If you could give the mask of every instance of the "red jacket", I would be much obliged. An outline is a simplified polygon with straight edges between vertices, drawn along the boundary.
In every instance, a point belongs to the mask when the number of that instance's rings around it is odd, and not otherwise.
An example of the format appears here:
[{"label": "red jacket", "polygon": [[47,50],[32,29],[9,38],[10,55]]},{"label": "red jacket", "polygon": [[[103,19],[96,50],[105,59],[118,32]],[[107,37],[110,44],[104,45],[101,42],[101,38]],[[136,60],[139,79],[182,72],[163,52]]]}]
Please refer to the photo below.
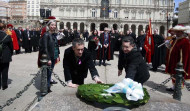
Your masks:
[{"label": "red jacket", "polygon": [[172,74],[176,74],[175,68],[176,68],[178,62],[182,61],[184,70],[185,70],[185,73],[184,78],[186,79],[190,79],[190,44],[188,39],[184,37],[180,37],[182,38],[179,38],[173,41],[171,46],[172,46],[169,50],[167,54],[166,61],[167,61],[166,64],[166,73]]}]

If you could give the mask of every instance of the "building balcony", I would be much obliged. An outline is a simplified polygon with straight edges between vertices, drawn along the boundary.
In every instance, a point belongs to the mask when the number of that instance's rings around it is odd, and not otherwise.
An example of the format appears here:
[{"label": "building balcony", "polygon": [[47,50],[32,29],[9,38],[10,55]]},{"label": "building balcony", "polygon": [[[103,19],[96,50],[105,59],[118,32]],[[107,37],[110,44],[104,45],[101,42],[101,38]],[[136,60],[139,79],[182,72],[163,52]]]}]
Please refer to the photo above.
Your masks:
[{"label": "building balcony", "polygon": [[[125,18],[114,18],[112,17],[108,18],[94,17],[61,17],[60,20],[66,21],[64,20],[71,21],[80,21],[95,22],[124,22],[139,23],[148,23],[149,21],[149,19],[139,19],[135,18],[131,19]],[[167,23],[167,21],[165,20],[153,20],[150,22],[155,23]]]}]

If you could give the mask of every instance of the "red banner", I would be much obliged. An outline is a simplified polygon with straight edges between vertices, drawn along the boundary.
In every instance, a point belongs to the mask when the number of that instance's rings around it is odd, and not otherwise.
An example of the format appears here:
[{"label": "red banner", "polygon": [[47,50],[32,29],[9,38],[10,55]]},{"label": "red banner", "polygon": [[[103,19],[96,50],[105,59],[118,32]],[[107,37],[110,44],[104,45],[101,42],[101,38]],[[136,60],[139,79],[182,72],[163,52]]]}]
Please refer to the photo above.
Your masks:
[{"label": "red banner", "polygon": [[146,51],[146,60],[149,64],[151,61],[151,57],[154,53],[154,42],[152,32],[151,23],[151,19],[150,17],[147,33],[146,31],[146,36],[144,44],[144,47]]}]

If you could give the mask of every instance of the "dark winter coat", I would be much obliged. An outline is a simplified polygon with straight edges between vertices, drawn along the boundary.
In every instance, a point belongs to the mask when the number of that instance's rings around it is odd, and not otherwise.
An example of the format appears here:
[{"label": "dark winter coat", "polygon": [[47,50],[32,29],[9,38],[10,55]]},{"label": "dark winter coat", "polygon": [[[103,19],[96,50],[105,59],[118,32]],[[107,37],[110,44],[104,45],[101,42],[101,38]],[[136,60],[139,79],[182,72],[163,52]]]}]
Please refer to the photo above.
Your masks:
[{"label": "dark winter coat", "polygon": [[154,68],[156,68],[161,65],[164,64],[165,64],[166,52],[166,48],[167,47],[163,46],[159,48],[158,47],[160,44],[164,43],[164,38],[162,36],[158,35],[153,35],[154,45],[154,53],[151,60],[152,60],[152,64]]},{"label": "dark winter coat", "polygon": [[3,44],[2,56],[1,54],[0,57],[1,55],[0,60],[0,62],[3,63],[8,63],[12,61],[13,49],[13,45],[11,37],[8,35],[3,41],[3,38],[8,34],[4,33],[6,32],[0,31],[0,42],[4,43]]},{"label": "dark winter coat", "polygon": [[82,57],[78,58],[81,60],[81,64],[79,64],[78,60],[77,62],[77,58],[76,58],[73,50],[72,47],[70,47],[66,49],[64,54],[63,63],[64,73],[65,77],[65,81],[73,80],[72,79],[72,77],[79,77],[86,78],[87,76],[88,70],[89,68],[92,77],[96,76],[95,75],[99,76],[92,59],[91,53],[85,48],[84,47],[84,51]]},{"label": "dark winter coat", "polygon": [[140,52],[139,52],[135,47],[132,51],[126,54],[121,50],[120,49],[119,55],[118,68],[119,70],[123,70],[124,67],[125,69],[126,74],[125,78],[129,78],[135,81],[143,84],[145,82],[149,79],[150,75],[148,70],[147,67],[146,63],[143,58]]}]

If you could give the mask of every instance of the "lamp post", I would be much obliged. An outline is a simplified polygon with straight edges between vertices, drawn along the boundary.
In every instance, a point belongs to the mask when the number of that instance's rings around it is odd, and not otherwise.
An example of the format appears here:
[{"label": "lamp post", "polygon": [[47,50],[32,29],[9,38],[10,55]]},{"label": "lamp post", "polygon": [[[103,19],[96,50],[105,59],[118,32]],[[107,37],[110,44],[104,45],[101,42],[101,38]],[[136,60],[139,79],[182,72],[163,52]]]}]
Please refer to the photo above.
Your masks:
[{"label": "lamp post", "polygon": [[89,25],[85,24],[86,28],[87,31],[87,26]]},{"label": "lamp post", "polygon": [[121,27],[121,31],[124,31],[122,30],[123,26],[122,23],[120,26]]},{"label": "lamp post", "polygon": [[168,11],[167,13],[167,36],[168,36],[169,24],[171,20],[171,18],[170,13],[168,17]]}]

